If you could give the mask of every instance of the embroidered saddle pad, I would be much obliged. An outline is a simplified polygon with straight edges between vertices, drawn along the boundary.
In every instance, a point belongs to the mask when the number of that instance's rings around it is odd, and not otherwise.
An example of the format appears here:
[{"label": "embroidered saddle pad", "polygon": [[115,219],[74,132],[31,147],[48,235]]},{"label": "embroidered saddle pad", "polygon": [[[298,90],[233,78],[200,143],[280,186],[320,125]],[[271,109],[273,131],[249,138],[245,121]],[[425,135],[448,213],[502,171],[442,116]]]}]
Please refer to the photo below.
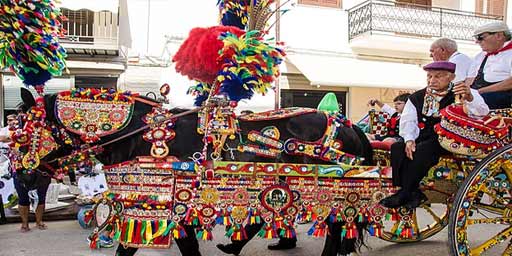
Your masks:
[{"label": "embroidered saddle pad", "polygon": [[87,143],[98,141],[101,137],[112,134],[123,129],[131,120],[134,105],[133,100],[125,101],[102,99],[79,98],[70,96],[69,94],[62,93],[58,95],[55,106],[56,116],[60,123],[66,127],[66,129],[80,136],[83,141]]},{"label": "embroidered saddle pad", "polygon": [[508,131],[511,124],[500,118],[493,118],[493,116],[489,115],[480,120],[468,116],[461,105],[451,105],[441,110],[441,122],[434,127],[439,136],[438,138],[441,146],[447,150],[453,153],[470,156],[477,158],[483,158],[492,151],[508,143]]},{"label": "embroidered saddle pad", "polygon": [[309,113],[314,113],[318,110],[310,108],[294,107],[289,108],[285,108],[276,110],[265,111],[267,112],[254,113],[240,116],[239,119],[243,121],[256,121],[273,120],[287,118],[296,116]]}]

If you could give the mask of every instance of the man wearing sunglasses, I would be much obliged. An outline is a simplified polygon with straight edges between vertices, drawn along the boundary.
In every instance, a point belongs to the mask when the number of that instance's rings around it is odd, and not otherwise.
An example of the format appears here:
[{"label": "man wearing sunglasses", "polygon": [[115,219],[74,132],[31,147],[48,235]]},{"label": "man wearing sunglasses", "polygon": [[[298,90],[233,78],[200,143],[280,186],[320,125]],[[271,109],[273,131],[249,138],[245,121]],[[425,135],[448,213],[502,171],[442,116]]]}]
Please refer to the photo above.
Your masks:
[{"label": "man wearing sunglasses", "polygon": [[466,81],[466,84],[470,85],[472,89],[477,89],[484,99],[490,109],[507,108],[511,107],[512,101],[512,42],[510,42],[512,37],[508,26],[503,22],[494,22],[481,26],[474,31],[475,42],[480,45],[482,52],[475,56]]}]

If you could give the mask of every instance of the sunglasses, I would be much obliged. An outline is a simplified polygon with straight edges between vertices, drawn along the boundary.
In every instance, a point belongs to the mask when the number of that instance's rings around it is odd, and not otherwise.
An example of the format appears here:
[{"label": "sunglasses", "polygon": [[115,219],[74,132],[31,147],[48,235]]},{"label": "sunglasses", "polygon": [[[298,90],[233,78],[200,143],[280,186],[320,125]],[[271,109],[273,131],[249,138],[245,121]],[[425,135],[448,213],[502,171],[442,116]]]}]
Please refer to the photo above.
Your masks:
[{"label": "sunglasses", "polygon": [[482,41],[489,36],[495,34],[494,32],[487,32],[485,33],[479,34],[475,36],[474,37],[476,41]]}]

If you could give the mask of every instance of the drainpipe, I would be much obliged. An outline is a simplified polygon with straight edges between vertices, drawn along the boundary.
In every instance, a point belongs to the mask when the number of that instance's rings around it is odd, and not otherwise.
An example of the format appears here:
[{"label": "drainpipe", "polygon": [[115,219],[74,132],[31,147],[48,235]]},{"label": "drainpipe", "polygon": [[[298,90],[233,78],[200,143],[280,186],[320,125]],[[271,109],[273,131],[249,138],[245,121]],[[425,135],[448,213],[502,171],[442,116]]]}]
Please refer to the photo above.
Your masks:
[{"label": "drainpipe", "polygon": [[147,31],[146,48],[146,54],[144,55],[148,56],[149,54],[149,40],[150,24],[150,10],[151,6],[150,8],[151,3],[150,5],[151,0],[148,0],[148,8],[147,25]]},{"label": "drainpipe", "polygon": [[[277,42],[281,41],[280,40],[280,15],[281,17],[280,10],[280,0],[276,0],[275,2],[276,6],[276,12],[275,16],[276,20],[275,31],[276,37],[275,35],[276,41]],[[275,104],[274,108],[277,109],[279,109],[280,105],[280,86],[279,77],[275,82]]]},{"label": "drainpipe", "polygon": [[3,127],[4,127],[5,124],[4,123],[5,99],[4,87],[3,82],[3,73],[0,71],[0,109],[0,126]]}]

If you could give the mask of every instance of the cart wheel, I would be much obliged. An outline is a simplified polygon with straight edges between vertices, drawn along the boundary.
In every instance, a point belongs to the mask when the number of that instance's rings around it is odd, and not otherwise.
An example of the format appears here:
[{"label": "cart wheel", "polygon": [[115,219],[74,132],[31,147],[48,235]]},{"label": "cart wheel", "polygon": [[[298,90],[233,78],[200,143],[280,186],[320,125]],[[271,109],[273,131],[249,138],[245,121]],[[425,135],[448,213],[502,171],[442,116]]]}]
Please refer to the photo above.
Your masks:
[{"label": "cart wheel", "polygon": [[[396,210],[389,210],[389,212],[387,220],[383,221],[383,230],[379,238],[391,242],[400,243],[417,242],[428,238],[440,232],[448,223],[449,208],[447,203],[428,203],[428,202],[413,210],[409,210],[405,208],[400,208]],[[442,192],[437,191],[429,191],[428,189],[424,191],[430,199],[430,194]],[[449,202],[450,192],[445,192],[447,193],[445,202]]]},{"label": "cart wheel", "polygon": [[512,200],[511,196],[512,170],[512,143],[497,150],[482,160],[474,169],[461,186],[457,193],[450,216],[448,235],[452,255],[512,255],[512,244],[509,238],[512,237]]}]

